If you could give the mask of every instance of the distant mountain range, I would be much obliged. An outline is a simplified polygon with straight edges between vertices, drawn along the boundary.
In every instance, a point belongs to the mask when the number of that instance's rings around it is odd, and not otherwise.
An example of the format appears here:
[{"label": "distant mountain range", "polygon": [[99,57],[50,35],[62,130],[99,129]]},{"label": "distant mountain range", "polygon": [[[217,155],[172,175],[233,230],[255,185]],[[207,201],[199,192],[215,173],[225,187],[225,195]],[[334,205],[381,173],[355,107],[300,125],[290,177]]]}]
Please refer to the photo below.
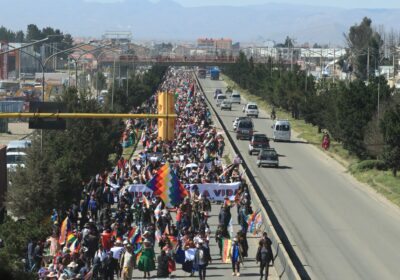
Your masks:
[{"label": "distant mountain range", "polygon": [[375,26],[383,25],[387,30],[393,29],[400,30],[400,9],[348,9],[288,4],[278,4],[274,3],[254,6],[236,7],[223,6],[203,7],[184,7],[171,0],[165,0],[155,3],[145,0],[126,0],[125,2],[107,3],[86,2],[82,0],[12,0],[3,5],[0,21],[0,25],[14,30],[21,29],[25,30],[28,24],[34,23],[41,27],[50,26],[58,28],[75,36],[89,36],[100,37],[104,31],[116,30],[132,31],[135,39],[140,40],[193,40],[199,37],[229,37],[236,41],[247,42],[262,41],[268,39],[282,42],[287,35],[295,38],[297,42],[344,44],[343,33],[348,31],[353,24],[361,22],[363,17],[367,16],[371,18]]}]

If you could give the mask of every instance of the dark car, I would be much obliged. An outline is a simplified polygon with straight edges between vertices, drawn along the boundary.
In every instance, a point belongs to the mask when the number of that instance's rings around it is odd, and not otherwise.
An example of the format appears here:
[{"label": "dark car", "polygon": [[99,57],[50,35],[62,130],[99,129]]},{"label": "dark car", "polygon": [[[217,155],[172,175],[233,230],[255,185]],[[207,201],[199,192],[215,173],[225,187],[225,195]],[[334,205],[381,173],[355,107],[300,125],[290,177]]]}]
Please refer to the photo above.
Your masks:
[{"label": "dark car", "polygon": [[279,158],[277,152],[272,148],[269,148],[261,150],[257,158],[257,165],[258,167],[267,166],[273,166],[278,167],[279,165]]},{"label": "dark car", "polygon": [[264,134],[254,134],[251,139],[248,147],[248,151],[251,156],[254,152],[259,153],[261,150],[266,149],[270,147],[269,142],[269,138]]},{"label": "dark car", "polygon": [[250,119],[252,118],[247,118],[240,120],[238,123],[236,131],[236,138],[237,140],[242,139],[251,139],[252,135],[253,137],[254,128],[253,121]]}]

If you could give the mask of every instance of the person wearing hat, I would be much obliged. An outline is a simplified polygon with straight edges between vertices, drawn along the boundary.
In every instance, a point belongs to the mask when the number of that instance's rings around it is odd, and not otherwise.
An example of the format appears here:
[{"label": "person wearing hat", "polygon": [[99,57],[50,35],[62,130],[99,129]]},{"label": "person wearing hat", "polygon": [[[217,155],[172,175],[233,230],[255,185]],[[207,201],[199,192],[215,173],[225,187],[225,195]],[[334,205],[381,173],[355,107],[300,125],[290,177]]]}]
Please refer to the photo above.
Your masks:
[{"label": "person wearing hat", "polygon": [[121,275],[123,279],[124,280],[130,280],[132,277],[132,275],[135,263],[135,258],[133,253],[133,249],[130,243],[126,241],[124,241],[125,251],[122,256],[121,262],[122,266],[122,271]]},{"label": "person wearing hat", "polygon": [[52,271],[48,274],[47,274],[46,278],[49,279],[51,279],[56,280],[58,277],[57,273],[56,273]]},{"label": "person wearing hat", "polygon": [[122,238],[117,238],[117,239],[114,244],[110,251],[112,252],[112,264],[115,272],[118,276],[120,271],[120,266],[119,261],[124,250],[123,243],[121,239]]},{"label": "person wearing hat", "polygon": [[232,271],[233,269],[232,275],[235,276],[240,276],[240,264],[242,261],[242,254],[238,241],[239,240],[235,237],[233,240],[233,243],[230,252],[230,256],[232,264]]},{"label": "person wearing hat", "polygon": [[153,248],[150,240],[146,238],[143,243],[142,254],[140,257],[138,264],[138,269],[143,272],[144,272],[144,278],[150,278],[150,271],[156,270],[155,269],[155,262],[154,260],[155,256]]},{"label": "person wearing hat", "polygon": [[208,265],[209,262],[211,262],[211,258],[210,253],[208,248],[204,246],[204,241],[201,239],[199,239],[196,245],[197,249],[195,253],[194,260],[194,266],[199,272],[199,276],[200,280],[204,280],[206,277],[206,269]]}]

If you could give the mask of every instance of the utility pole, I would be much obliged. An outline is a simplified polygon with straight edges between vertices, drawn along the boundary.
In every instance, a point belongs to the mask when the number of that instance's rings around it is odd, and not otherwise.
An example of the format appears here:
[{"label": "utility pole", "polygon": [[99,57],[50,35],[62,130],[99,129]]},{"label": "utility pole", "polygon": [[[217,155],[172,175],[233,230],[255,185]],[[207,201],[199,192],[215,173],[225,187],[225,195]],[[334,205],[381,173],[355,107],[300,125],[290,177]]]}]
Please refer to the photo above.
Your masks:
[{"label": "utility pole", "polygon": [[334,47],[334,52],[333,67],[333,83],[335,83],[335,72],[336,58],[336,54],[335,53],[336,49]]},{"label": "utility pole", "polygon": [[129,93],[128,95],[129,81],[129,68],[127,65],[126,80],[126,95],[128,99],[128,97]]},{"label": "utility pole", "polygon": [[367,57],[367,80],[369,79],[370,75],[370,49],[368,46]]},{"label": "utility pole", "polygon": [[377,110],[378,122],[379,124],[380,116],[380,81],[379,79],[378,86],[378,99]]}]

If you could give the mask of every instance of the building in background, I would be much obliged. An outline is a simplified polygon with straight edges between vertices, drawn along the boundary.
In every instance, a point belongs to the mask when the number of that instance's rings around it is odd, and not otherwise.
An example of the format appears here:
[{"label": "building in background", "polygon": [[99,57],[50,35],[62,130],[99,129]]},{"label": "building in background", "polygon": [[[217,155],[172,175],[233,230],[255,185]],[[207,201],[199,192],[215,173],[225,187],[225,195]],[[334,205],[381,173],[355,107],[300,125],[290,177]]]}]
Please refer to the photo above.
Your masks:
[{"label": "building in background", "polygon": [[[33,46],[29,46],[22,49],[13,51],[0,57],[0,80],[13,79],[18,79],[33,75],[36,72],[40,69],[40,54],[35,51]],[[12,43],[0,42],[0,47],[1,51],[5,51],[19,48],[23,46],[23,43]]]}]

